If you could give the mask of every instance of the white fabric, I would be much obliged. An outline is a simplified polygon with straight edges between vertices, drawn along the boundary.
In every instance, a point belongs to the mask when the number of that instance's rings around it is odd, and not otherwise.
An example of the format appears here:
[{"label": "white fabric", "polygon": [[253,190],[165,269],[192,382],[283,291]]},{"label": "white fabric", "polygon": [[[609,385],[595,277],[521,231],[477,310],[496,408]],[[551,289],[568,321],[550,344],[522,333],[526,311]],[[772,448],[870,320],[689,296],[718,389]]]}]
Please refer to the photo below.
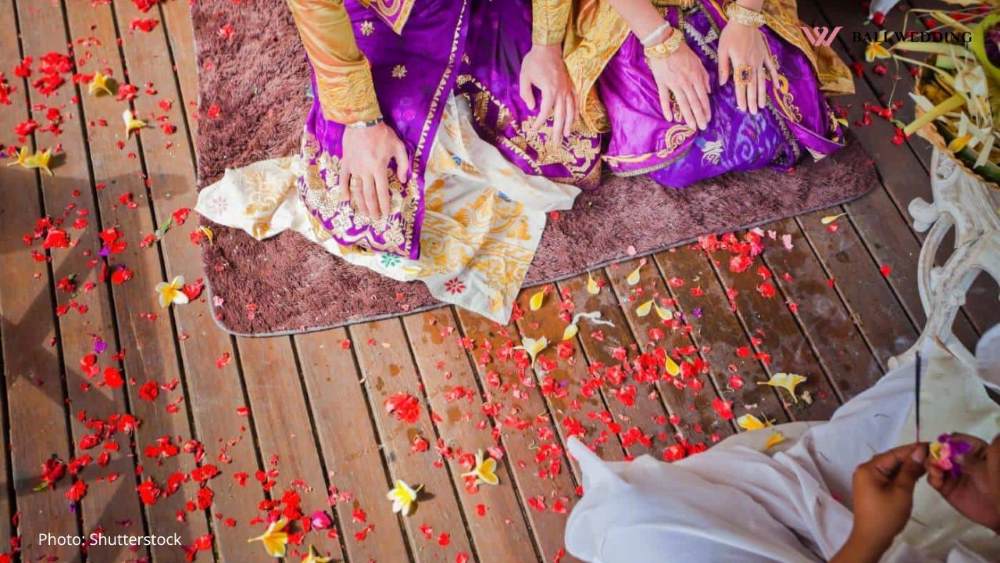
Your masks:
[{"label": "white fabric", "polygon": [[195,210],[215,223],[243,230],[261,241],[288,229],[299,233],[340,258],[400,281],[421,280],[435,298],[470,310],[505,325],[545,228],[548,211],[570,209],[580,189],[525,173],[505,159],[499,151],[476,134],[471,123],[471,111],[464,98],[449,97],[425,173],[425,212],[421,240],[421,257],[414,261],[386,253],[340,246],[320,227],[315,225],[295,189],[296,179],[306,173],[303,160],[293,157],[258,162],[244,168],[227,170],[223,178],[200,192]]},{"label": "white fabric", "polygon": [[[914,440],[914,363],[887,373],[876,385],[842,406],[829,422],[787,424],[734,436],[703,453],[668,465],[645,455],[631,462],[604,462],[576,438],[569,442],[569,451],[579,460],[584,479],[584,496],[571,512],[566,531],[566,547],[575,557],[600,563],[690,561],[812,561],[828,559],[840,549],[851,529],[851,478],[855,467],[878,453]],[[933,440],[941,432],[960,431],[992,439],[1000,430],[1000,408],[987,397],[981,381],[1000,379],[1000,326],[983,335],[978,352],[980,374],[961,368],[960,362],[932,343],[924,351],[921,424],[922,440]],[[963,518],[922,480],[916,492],[913,517],[882,561],[1000,561],[1000,542],[994,533]],[[778,430],[787,440],[764,453],[764,442]]]}]

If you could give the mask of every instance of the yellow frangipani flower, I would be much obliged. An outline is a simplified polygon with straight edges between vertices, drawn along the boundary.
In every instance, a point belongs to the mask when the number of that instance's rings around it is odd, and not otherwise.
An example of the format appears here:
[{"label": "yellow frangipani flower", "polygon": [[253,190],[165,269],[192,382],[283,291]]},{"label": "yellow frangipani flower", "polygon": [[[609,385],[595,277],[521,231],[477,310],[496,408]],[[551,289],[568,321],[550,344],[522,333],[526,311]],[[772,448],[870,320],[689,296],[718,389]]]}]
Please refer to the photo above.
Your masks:
[{"label": "yellow frangipani flower", "polygon": [[547,337],[543,336],[541,338],[537,339],[526,337],[522,338],[522,346],[515,347],[515,349],[522,349],[526,351],[531,359],[533,366],[538,354],[548,346]]},{"label": "yellow frangipani flower", "polygon": [[531,311],[538,311],[542,306],[544,301],[545,295],[544,289],[533,294],[529,301],[529,307]]},{"label": "yellow frangipani flower", "polygon": [[113,94],[109,85],[109,80],[110,78],[99,71],[96,71],[88,86],[88,93],[92,96],[96,96],[102,93],[107,95],[111,95]]},{"label": "yellow frangipani flower", "polygon": [[592,295],[596,295],[600,292],[600,287],[596,280],[593,278],[592,274],[588,272],[588,281],[586,286],[586,290],[588,294]]},{"label": "yellow frangipani flower", "polygon": [[666,373],[672,377],[677,377],[681,372],[680,366],[668,355],[666,355],[665,360],[665,369]]},{"label": "yellow frangipani flower", "polygon": [[841,214],[831,215],[825,216],[821,218],[821,224],[825,226],[833,223],[842,217],[846,215],[846,213],[839,213]]},{"label": "yellow frangipani flower", "polygon": [[45,149],[44,151],[32,153],[26,145],[20,149],[14,161],[9,162],[7,166],[20,166],[27,169],[38,169],[42,170],[48,174],[53,175],[50,166],[52,155],[51,149]]},{"label": "yellow frangipani flower", "polygon": [[27,168],[36,168],[42,170],[52,177],[53,174],[49,166],[51,161],[52,155],[51,149],[45,149],[44,151],[38,152],[28,157],[24,165]]},{"label": "yellow frangipani flower", "polygon": [[476,465],[472,471],[462,474],[462,477],[472,476],[476,478],[477,482],[492,485],[497,485],[499,480],[495,473],[497,464],[495,459],[489,457],[485,457],[483,450],[478,450],[476,454]]},{"label": "yellow frangipani flower", "polygon": [[767,425],[755,416],[752,414],[744,414],[736,419],[737,425],[741,428],[748,431],[759,430],[765,428]]},{"label": "yellow frangipani flower", "polygon": [[158,283],[155,288],[159,296],[159,303],[162,308],[166,308],[173,304],[187,304],[189,301],[188,297],[183,291],[185,280],[183,276],[176,276],[170,283],[164,282]]},{"label": "yellow frangipani flower", "polygon": [[122,115],[126,130],[126,137],[130,136],[132,132],[146,127],[147,123],[144,121],[135,117],[131,110],[126,109]]},{"label": "yellow frangipani flower", "polygon": [[884,45],[882,41],[870,41],[865,50],[865,60],[870,63],[878,59],[888,59],[892,56],[889,50]]},{"label": "yellow frangipani flower", "polygon": [[637,316],[641,318],[647,316],[651,311],[655,300],[651,299],[641,304],[635,310]]},{"label": "yellow frangipani flower", "polygon": [[785,441],[785,436],[780,432],[773,432],[764,445],[764,449],[767,450]]},{"label": "yellow frangipani flower", "polygon": [[415,487],[410,486],[402,480],[396,480],[394,488],[387,493],[387,498],[393,502],[392,508],[394,513],[398,512],[405,516],[411,513],[417,502],[419,492],[422,488],[422,484]]},{"label": "yellow frangipani flower", "polygon": [[806,381],[808,379],[802,375],[785,373],[776,373],[767,381],[758,383],[786,389],[792,395],[793,402],[797,402],[798,400],[795,390],[798,385]]},{"label": "yellow frangipani flower", "polygon": [[639,265],[627,276],[626,281],[630,287],[636,285],[640,282],[640,271],[645,262],[641,261]]},{"label": "yellow frangipani flower", "polygon": [[248,543],[261,540],[268,555],[272,557],[284,557],[289,538],[288,533],[284,531],[288,523],[287,518],[282,518],[277,521],[271,523],[263,534],[257,537],[249,539]]},{"label": "yellow frangipani flower", "polygon": [[326,557],[320,556],[315,547],[316,546],[310,545],[307,555],[301,560],[301,563],[328,563],[332,561],[332,557]]},{"label": "yellow frangipani flower", "polygon": [[574,323],[573,324],[567,325],[564,331],[562,339],[564,341],[569,340],[573,338],[578,334],[579,330],[578,325]]},{"label": "yellow frangipani flower", "polygon": [[662,307],[654,301],[654,308],[657,314],[661,320],[671,320],[673,317],[673,312],[670,308],[666,308]]}]

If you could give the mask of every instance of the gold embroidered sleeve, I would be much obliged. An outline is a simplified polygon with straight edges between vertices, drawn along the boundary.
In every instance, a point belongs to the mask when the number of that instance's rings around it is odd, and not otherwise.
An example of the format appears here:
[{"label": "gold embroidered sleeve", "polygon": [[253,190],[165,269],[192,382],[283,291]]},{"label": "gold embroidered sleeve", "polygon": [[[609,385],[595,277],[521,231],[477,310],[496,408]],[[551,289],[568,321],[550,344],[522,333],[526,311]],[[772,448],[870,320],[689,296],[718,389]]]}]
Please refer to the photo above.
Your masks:
[{"label": "gold embroidered sleeve", "polygon": [[381,115],[374,87],[369,63],[357,46],[350,20],[342,0],[287,0],[304,46],[316,75],[319,101],[326,119],[345,124],[376,119]]},{"label": "gold embroidered sleeve", "polygon": [[573,0],[532,0],[532,40],[534,44],[543,45],[561,44],[565,35]]}]

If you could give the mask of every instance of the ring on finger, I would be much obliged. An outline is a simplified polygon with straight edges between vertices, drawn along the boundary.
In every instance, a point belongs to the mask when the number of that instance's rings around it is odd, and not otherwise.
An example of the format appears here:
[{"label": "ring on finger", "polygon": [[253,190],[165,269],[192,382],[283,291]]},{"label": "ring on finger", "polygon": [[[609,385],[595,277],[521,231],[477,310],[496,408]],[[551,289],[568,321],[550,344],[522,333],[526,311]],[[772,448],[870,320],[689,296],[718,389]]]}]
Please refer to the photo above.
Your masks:
[{"label": "ring on finger", "polygon": [[736,67],[735,72],[735,81],[738,86],[743,86],[750,83],[753,76],[753,66],[746,64],[741,64]]}]

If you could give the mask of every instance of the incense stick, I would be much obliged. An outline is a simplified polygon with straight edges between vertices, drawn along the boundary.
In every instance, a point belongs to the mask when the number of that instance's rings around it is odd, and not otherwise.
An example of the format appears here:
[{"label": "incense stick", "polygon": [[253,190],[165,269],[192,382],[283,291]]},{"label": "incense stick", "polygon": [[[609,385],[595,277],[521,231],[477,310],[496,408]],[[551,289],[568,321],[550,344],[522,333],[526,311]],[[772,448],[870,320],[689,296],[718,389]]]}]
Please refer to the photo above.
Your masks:
[{"label": "incense stick", "polygon": [[921,357],[919,351],[916,354],[915,379],[915,411],[916,433],[916,442],[920,442],[920,410],[921,402],[920,398],[921,384]]}]

